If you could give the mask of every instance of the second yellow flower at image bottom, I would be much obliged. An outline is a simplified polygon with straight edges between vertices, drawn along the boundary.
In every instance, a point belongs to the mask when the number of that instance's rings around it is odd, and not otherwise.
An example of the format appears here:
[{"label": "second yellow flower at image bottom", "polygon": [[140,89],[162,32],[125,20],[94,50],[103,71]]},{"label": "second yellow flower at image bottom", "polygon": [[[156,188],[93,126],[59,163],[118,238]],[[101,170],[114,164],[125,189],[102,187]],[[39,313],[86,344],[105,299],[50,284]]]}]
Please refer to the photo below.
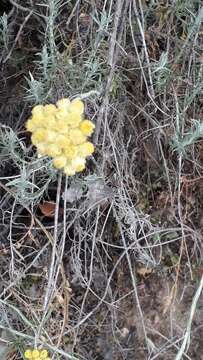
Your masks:
[{"label": "second yellow flower at image bottom", "polygon": [[35,106],[32,111],[32,117],[26,122],[26,129],[32,133],[31,139],[34,146],[35,145],[39,154],[43,156],[47,155],[53,159],[52,162],[54,167],[58,169],[62,169],[66,175],[71,176],[84,170],[86,165],[86,158],[94,152],[94,145],[87,138],[92,135],[95,125],[90,120],[84,119],[84,103],[79,99],[75,99],[71,101],[67,98],[63,98],[56,103],[56,106],[53,104]]}]

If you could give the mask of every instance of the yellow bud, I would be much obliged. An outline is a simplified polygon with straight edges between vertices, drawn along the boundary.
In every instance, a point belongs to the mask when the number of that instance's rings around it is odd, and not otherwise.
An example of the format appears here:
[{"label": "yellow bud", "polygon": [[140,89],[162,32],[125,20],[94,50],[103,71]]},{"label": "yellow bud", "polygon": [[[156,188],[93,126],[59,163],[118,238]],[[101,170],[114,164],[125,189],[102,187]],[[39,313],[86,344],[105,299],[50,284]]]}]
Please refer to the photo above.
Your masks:
[{"label": "yellow bud", "polygon": [[63,109],[59,109],[57,113],[56,114],[56,119],[59,121],[63,121],[65,123],[66,121],[65,120],[67,117],[69,113],[67,113],[69,112]]},{"label": "yellow bud", "polygon": [[51,144],[47,146],[47,155],[51,157],[55,157],[60,155],[61,154],[61,150],[60,147],[55,144]]},{"label": "yellow bud", "polygon": [[85,136],[90,136],[92,134],[95,127],[95,126],[92,122],[88,120],[83,120],[85,121],[82,121],[80,125],[80,129]]},{"label": "yellow bud", "polygon": [[48,354],[47,350],[41,350],[40,353],[40,359],[44,359],[47,360]]},{"label": "yellow bud", "polygon": [[71,142],[69,138],[67,136],[59,134],[59,136],[58,134],[55,140],[55,143],[61,147],[61,148],[65,148],[69,146]]},{"label": "yellow bud", "polygon": [[68,129],[68,124],[63,120],[65,119],[58,119],[58,121],[56,121],[55,130],[58,132],[63,134],[68,132],[69,128]]},{"label": "yellow bud", "polygon": [[64,169],[64,171],[67,176],[71,176],[75,175],[75,169],[70,165],[66,165]]},{"label": "yellow bud", "polygon": [[36,105],[32,110],[32,115],[34,116],[37,115],[35,116],[39,115],[43,116],[44,106],[42,105]]},{"label": "yellow bud", "polygon": [[31,137],[31,140],[32,144],[36,146],[38,143],[39,142],[35,134],[34,133]]},{"label": "yellow bud", "polygon": [[77,99],[72,100],[69,106],[69,111],[71,112],[75,112],[81,114],[83,114],[84,110],[84,104],[79,98],[75,98]]},{"label": "yellow bud", "polygon": [[50,130],[50,128],[54,130],[55,130],[56,124],[57,124],[57,120],[56,120],[55,116],[51,115],[45,120],[47,122],[47,126]]},{"label": "yellow bud", "polygon": [[45,121],[44,116],[38,115],[40,116],[33,116],[32,120],[34,125],[37,127],[44,127],[46,126],[46,122]]},{"label": "yellow bud", "polygon": [[56,115],[56,118],[60,121],[61,121],[65,124],[69,125],[71,127],[77,127],[80,123],[82,121],[81,114],[77,112],[69,112],[65,110],[60,109]]},{"label": "yellow bud", "polygon": [[36,125],[33,123],[33,119],[28,119],[28,121],[26,123],[26,129],[31,132],[32,132],[36,129]]},{"label": "yellow bud", "polygon": [[78,113],[76,113],[72,112],[74,113],[69,113],[66,118],[66,121],[69,126],[73,128],[78,127],[82,120],[81,115]]},{"label": "yellow bud", "polygon": [[67,98],[62,98],[64,99],[60,99],[56,104],[58,108],[64,110],[68,110],[70,104],[70,100]]},{"label": "yellow bud", "polygon": [[53,164],[55,168],[59,169],[63,168],[66,164],[67,160],[65,156],[58,156],[60,157],[55,157],[53,160]]},{"label": "yellow bud", "polygon": [[86,157],[91,155],[94,151],[94,145],[90,142],[86,142],[78,146],[78,155],[83,156],[81,157]]},{"label": "yellow bud", "polygon": [[43,142],[44,141],[46,137],[46,133],[45,129],[39,128],[33,133],[32,138],[32,140],[36,142],[35,143]]},{"label": "yellow bud", "polygon": [[72,165],[74,169],[75,167],[76,172],[80,172],[84,170],[85,168],[85,159],[83,158],[78,157],[76,158],[71,161],[71,165]]},{"label": "yellow bud", "polygon": [[44,122],[43,118],[39,117],[40,118],[36,117],[33,117],[27,121],[26,126],[27,130],[32,132],[38,128],[41,127],[43,127],[44,123]]},{"label": "yellow bud", "polygon": [[81,144],[85,142],[86,138],[82,133],[81,130],[77,129],[70,129],[69,134],[70,134],[70,138],[73,145],[77,145]]},{"label": "yellow bud", "polygon": [[32,358],[37,360],[37,357],[38,359],[40,354],[39,350],[33,350],[32,353]]},{"label": "yellow bud", "polygon": [[24,355],[27,360],[28,359],[32,359],[32,350],[28,349],[24,352]]},{"label": "yellow bud", "polygon": [[51,142],[49,143],[55,142],[56,138],[57,135],[55,131],[51,130],[48,130],[46,133],[46,139],[45,137],[46,142]]},{"label": "yellow bud", "polygon": [[43,156],[43,155],[47,155],[47,145],[44,143],[38,143],[37,146],[38,153]]},{"label": "yellow bud", "polygon": [[77,156],[77,147],[72,145],[67,146],[64,150],[64,155],[65,155],[67,159],[71,160],[75,157]]},{"label": "yellow bud", "polygon": [[51,115],[56,113],[57,109],[55,105],[51,104],[48,104],[44,106],[44,114],[47,115]]}]

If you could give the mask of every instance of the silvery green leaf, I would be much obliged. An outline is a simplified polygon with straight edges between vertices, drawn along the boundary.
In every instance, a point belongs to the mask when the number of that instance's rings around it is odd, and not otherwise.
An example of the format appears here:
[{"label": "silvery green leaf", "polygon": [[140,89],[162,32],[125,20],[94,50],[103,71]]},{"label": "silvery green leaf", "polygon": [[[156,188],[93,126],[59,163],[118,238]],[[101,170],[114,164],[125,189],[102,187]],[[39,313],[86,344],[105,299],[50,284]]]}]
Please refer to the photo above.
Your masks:
[{"label": "silvery green leaf", "polygon": [[73,203],[73,202],[78,200],[82,197],[83,193],[82,184],[80,183],[71,182],[70,186],[62,195],[63,200],[69,202],[69,203]]},{"label": "silvery green leaf", "polygon": [[87,197],[91,205],[102,202],[104,200],[108,200],[113,198],[113,190],[107,185],[106,185],[104,181],[100,178],[95,181],[88,184],[87,183],[88,189]]}]

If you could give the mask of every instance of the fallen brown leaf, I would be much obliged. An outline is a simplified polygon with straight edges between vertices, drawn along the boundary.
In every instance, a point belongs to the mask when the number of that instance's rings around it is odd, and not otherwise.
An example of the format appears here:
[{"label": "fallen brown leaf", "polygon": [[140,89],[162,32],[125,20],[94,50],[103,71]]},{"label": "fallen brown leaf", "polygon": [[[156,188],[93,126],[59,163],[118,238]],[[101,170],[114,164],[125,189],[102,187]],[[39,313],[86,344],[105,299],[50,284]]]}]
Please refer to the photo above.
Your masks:
[{"label": "fallen brown leaf", "polygon": [[39,207],[43,215],[47,217],[54,217],[56,205],[56,203],[51,201],[46,201],[41,204],[39,204]]},{"label": "fallen brown leaf", "polygon": [[143,277],[144,277],[152,273],[153,269],[151,268],[144,267],[140,267],[136,269],[138,275],[142,276]]}]

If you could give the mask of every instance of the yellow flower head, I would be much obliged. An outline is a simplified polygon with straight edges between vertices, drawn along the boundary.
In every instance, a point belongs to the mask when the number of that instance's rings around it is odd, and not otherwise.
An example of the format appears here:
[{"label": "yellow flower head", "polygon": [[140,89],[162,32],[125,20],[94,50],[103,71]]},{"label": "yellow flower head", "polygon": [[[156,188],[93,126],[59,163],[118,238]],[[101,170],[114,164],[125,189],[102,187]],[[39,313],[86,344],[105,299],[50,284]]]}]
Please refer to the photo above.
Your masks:
[{"label": "yellow flower head", "polygon": [[71,145],[67,146],[64,150],[64,154],[66,157],[66,158],[70,160],[76,157],[77,155],[77,147],[73,145]]},{"label": "yellow flower head", "polygon": [[56,103],[56,104],[59,109],[63,110],[68,111],[69,106],[70,104],[70,100],[68,98],[64,98],[60,100]]},{"label": "yellow flower head", "polygon": [[32,350],[28,349],[27,349],[24,354],[25,358],[28,359],[32,359]]},{"label": "yellow flower head", "polygon": [[75,175],[76,171],[72,165],[71,164],[68,164],[64,167],[64,171],[67,176],[71,176]]},{"label": "yellow flower head", "polygon": [[58,133],[64,134],[68,134],[69,130],[69,128],[67,122],[66,123],[65,118],[58,119],[58,117],[56,123],[55,127],[55,131]]},{"label": "yellow flower head", "polygon": [[82,157],[82,156],[87,157],[91,155],[92,155],[92,154],[94,151],[94,146],[90,141],[89,143],[88,141],[78,146],[78,155]]},{"label": "yellow flower head", "polygon": [[47,156],[47,149],[48,147],[46,143],[38,143],[37,146],[38,151],[39,155],[45,156],[46,154]]},{"label": "yellow flower head", "polygon": [[88,120],[85,120],[81,122],[80,127],[81,132],[82,130],[83,135],[88,136],[90,136],[92,134],[95,127],[95,126],[92,122]]},{"label": "yellow flower head", "polygon": [[[90,156],[94,151],[94,147],[92,143],[86,140],[94,130],[95,126],[90,120],[83,120],[84,106],[83,102],[78,98],[71,101],[67,98],[63,98],[56,103],[57,104],[37,105],[32,110],[32,116],[26,123],[26,129],[32,133],[31,140],[36,147],[40,156],[49,156],[53,159],[52,162],[53,166],[58,169],[63,169],[64,173],[69,176],[75,175],[75,173],[85,170],[86,161],[86,157]],[[32,354],[32,358],[38,360],[39,357],[36,349],[33,356],[33,349]],[[31,356],[29,352],[32,350],[27,350],[26,356]]]},{"label": "yellow flower head", "polygon": [[48,104],[44,106],[44,112],[45,116],[55,115],[55,114],[57,110],[56,106],[52,104]]},{"label": "yellow flower head", "polygon": [[46,134],[46,130],[42,128],[38,128],[33,134],[32,137],[32,143],[35,145],[39,143],[44,141],[45,140],[47,135]]},{"label": "yellow flower head", "polygon": [[32,351],[32,356],[34,359],[39,358],[40,352],[40,351],[35,349],[35,350]]},{"label": "yellow flower head", "polygon": [[35,116],[43,116],[44,108],[44,106],[42,105],[36,105],[32,110],[32,115]]},{"label": "yellow flower head", "polygon": [[54,158],[55,157],[61,155],[61,151],[60,147],[56,144],[53,143],[47,146],[47,155]]},{"label": "yellow flower head", "polygon": [[68,114],[66,120],[68,125],[73,128],[78,127],[82,120],[81,114],[72,112]]},{"label": "yellow flower head", "polygon": [[50,360],[50,357],[49,359],[48,354],[47,350],[44,349],[40,350],[36,349],[30,350],[32,349],[27,349],[24,353],[24,355],[25,359],[32,360]]},{"label": "yellow flower head", "polygon": [[55,139],[55,143],[62,148],[67,148],[71,143],[70,138],[66,135],[57,134],[56,138]]},{"label": "yellow flower head", "polygon": [[37,130],[35,129],[39,129],[38,128],[43,126],[42,122],[43,118],[36,116],[38,117],[34,117],[28,120],[26,124],[26,127],[28,131],[33,132]]},{"label": "yellow flower head", "polygon": [[55,168],[60,169],[64,168],[67,162],[67,160],[66,156],[57,156],[59,157],[55,157],[53,160],[53,164]]},{"label": "yellow flower head", "polygon": [[71,102],[69,106],[69,111],[75,113],[79,113],[81,116],[84,112],[84,103],[79,99],[75,99],[72,101]]},{"label": "yellow flower head", "polygon": [[27,124],[26,122],[26,127],[28,131],[32,132],[36,129],[36,125],[34,124],[32,119],[28,119]]},{"label": "yellow flower head", "polygon": [[76,172],[80,172],[84,170],[85,168],[85,158],[75,157],[77,158],[74,158],[71,162],[72,167],[74,168]]},{"label": "yellow flower head", "polygon": [[50,129],[51,130],[47,130],[46,133],[45,142],[48,143],[54,143],[56,139],[57,135],[56,132]]},{"label": "yellow flower head", "polygon": [[77,129],[70,129],[70,133],[69,131],[70,137],[72,144],[77,145],[84,143],[86,139],[85,134],[84,136],[80,129],[76,128]]},{"label": "yellow flower head", "polygon": [[55,130],[55,129],[57,126],[57,120],[55,115],[51,115],[49,116],[48,116],[44,122],[47,126],[45,127],[50,128],[54,130]]},{"label": "yellow flower head", "polygon": [[41,350],[40,355],[40,359],[46,359],[47,360],[48,358],[48,354],[47,350]]}]

